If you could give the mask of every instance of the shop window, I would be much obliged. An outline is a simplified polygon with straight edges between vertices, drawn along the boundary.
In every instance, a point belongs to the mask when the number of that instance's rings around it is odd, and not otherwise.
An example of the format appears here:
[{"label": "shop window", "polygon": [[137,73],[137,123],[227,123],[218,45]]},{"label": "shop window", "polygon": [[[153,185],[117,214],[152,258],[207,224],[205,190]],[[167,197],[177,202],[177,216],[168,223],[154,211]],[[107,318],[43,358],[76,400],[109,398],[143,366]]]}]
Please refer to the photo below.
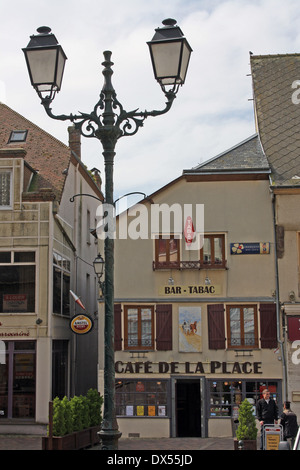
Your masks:
[{"label": "shop window", "polygon": [[279,403],[281,402],[280,387],[280,381],[259,381],[251,380],[247,381],[243,380],[234,381],[218,380],[208,380],[208,392],[209,414],[209,418],[228,417],[238,419],[239,407],[243,400],[246,399],[253,405],[253,414],[256,415],[256,405],[258,400],[262,398],[262,391],[266,388],[270,390],[272,398]]},{"label": "shop window", "polygon": [[31,341],[4,341],[6,349],[6,359],[4,364],[0,362],[0,410],[4,413],[3,417],[8,418],[18,418],[23,419],[35,417],[35,400],[36,378],[36,365],[35,343]]},{"label": "shop window", "polygon": [[154,335],[154,312],[153,306],[125,306],[124,324],[125,336],[124,349],[131,350],[148,350],[154,348],[154,343],[153,339]]},{"label": "shop window", "polygon": [[124,379],[116,381],[115,397],[116,405],[116,412],[117,416],[128,417],[167,417],[169,412],[168,399],[168,382],[165,380],[133,380]]},{"label": "shop window", "polygon": [[200,261],[201,265],[207,268],[225,268],[226,264],[225,255],[225,235],[210,234],[212,235],[205,235],[204,238],[203,246],[200,251]]},{"label": "shop window", "polygon": [[236,349],[243,348],[258,348],[257,311],[256,306],[234,306],[227,306],[226,312],[227,316],[227,326],[228,344],[228,348],[232,348]]},{"label": "shop window", "polygon": [[155,241],[155,254],[154,269],[163,269],[178,268],[180,265],[180,239],[173,236],[167,238],[161,234]]},{"label": "shop window", "polygon": [[10,171],[5,171],[1,170],[0,173],[0,209],[11,209],[12,205],[12,172]]},{"label": "shop window", "polygon": [[62,256],[55,252],[53,255],[53,313],[54,313],[66,316],[70,316],[70,262],[66,257]]},{"label": "shop window", "polygon": [[23,252],[11,251],[9,252],[0,252],[0,313],[35,313],[35,295],[36,277],[35,252]]}]

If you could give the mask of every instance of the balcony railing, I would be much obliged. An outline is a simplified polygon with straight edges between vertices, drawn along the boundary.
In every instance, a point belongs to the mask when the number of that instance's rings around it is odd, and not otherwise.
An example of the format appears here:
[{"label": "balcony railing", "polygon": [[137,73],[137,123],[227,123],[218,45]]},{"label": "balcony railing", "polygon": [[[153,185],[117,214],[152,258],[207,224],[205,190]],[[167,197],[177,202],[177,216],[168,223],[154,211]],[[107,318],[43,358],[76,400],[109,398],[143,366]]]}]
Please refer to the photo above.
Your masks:
[{"label": "balcony railing", "polygon": [[226,269],[226,262],[211,264],[203,262],[198,260],[199,261],[163,261],[165,262],[157,261],[153,261],[153,270],[167,270],[172,269],[185,270],[189,270],[212,269]]}]

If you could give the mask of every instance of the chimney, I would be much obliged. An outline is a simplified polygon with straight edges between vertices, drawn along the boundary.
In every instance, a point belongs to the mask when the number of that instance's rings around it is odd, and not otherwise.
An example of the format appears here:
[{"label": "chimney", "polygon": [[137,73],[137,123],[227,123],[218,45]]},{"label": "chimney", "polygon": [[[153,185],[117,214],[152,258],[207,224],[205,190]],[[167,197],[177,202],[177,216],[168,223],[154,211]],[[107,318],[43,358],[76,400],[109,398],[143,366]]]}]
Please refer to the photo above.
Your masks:
[{"label": "chimney", "polygon": [[97,187],[101,190],[102,180],[100,175],[101,171],[96,168],[92,168],[94,169],[91,169],[91,173],[93,174],[94,180],[96,183]]},{"label": "chimney", "polygon": [[79,159],[81,159],[81,135],[79,130],[77,130],[74,124],[73,126],[68,127],[69,137],[69,144],[70,150],[74,152]]}]

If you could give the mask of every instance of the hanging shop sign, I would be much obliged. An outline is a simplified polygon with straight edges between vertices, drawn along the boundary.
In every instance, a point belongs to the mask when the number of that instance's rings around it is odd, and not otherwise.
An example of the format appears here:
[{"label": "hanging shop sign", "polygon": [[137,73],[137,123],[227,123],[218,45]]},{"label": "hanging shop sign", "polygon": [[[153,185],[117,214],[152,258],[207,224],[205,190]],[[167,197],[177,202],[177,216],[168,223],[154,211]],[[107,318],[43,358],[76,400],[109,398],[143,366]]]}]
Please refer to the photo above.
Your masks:
[{"label": "hanging shop sign", "polygon": [[93,327],[93,321],[89,316],[81,314],[74,316],[70,321],[70,327],[73,332],[77,334],[82,335],[87,333],[91,331]]},{"label": "hanging shop sign", "polygon": [[193,241],[195,234],[195,232],[192,219],[190,216],[188,216],[185,223],[184,232],[185,239],[187,246],[190,246]]},{"label": "hanging shop sign", "polygon": [[231,243],[230,246],[230,250],[231,254],[235,255],[250,254],[270,254],[270,243],[268,242],[258,242],[254,243]]},{"label": "hanging shop sign", "polygon": [[165,285],[159,288],[159,295],[170,296],[198,296],[216,295],[220,294],[221,289],[219,285],[186,285],[188,286],[180,285]]}]

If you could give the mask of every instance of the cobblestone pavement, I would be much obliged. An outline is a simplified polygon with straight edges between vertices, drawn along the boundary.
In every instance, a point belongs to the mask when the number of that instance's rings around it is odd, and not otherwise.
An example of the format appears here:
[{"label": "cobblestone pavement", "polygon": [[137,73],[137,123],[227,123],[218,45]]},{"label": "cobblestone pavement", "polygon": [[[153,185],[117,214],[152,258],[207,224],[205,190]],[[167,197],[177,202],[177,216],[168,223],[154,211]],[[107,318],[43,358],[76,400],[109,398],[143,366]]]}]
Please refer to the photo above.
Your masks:
[{"label": "cobblestone pavement", "polygon": [[[151,439],[129,438],[120,438],[118,445],[119,450],[173,450],[233,450],[233,437],[227,437],[225,438],[161,438]],[[2,435],[0,437],[0,450],[42,450],[42,440],[40,436],[12,435]],[[100,450],[100,444],[86,449],[89,450]]]}]

